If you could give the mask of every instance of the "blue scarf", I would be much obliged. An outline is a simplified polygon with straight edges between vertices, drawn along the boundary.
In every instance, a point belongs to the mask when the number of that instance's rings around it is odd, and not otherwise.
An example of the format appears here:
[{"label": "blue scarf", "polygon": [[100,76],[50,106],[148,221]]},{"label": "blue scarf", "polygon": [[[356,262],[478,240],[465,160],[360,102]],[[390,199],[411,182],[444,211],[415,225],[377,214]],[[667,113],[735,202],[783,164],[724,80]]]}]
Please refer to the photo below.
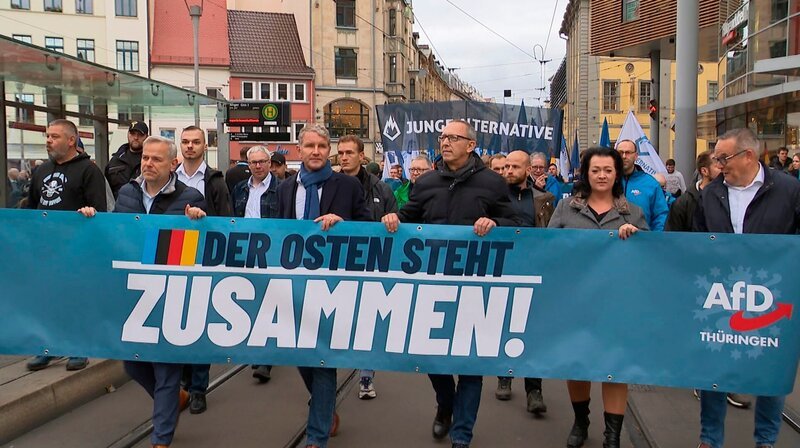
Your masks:
[{"label": "blue scarf", "polygon": [[300,171],[300,180],[306,191],[304,214],[304,219],[309,220],[313,220],[320,216],[319,188],[332,176],[333,171],[329,160],[324,167],[317,171],[308,171],[303,163],[301,164]]}]

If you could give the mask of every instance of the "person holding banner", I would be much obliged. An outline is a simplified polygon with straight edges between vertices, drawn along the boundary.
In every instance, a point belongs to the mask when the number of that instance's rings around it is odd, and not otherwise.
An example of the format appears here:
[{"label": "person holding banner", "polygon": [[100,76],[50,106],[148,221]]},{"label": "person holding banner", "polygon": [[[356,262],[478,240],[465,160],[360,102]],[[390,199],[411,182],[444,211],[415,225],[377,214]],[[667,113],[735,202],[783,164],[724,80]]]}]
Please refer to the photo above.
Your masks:
[{"label": "person holding banner", "polygon": [[[389,186],[378,178],[367,172],[363,166],[364,158],[364,143],[360,138],[354,135],[345,135],[339,139],[337,146],[338,157],[342,173],[357,178],[363,187],[365,204],[369,210],[372,220],[378,222],[386,213],[397,213],[398,207],[394,194]],[[374,370],[360,369],[360,380],[359,399],[372,399],[377,397],[373,382],[374,378]]]},{"label": "person holding banner", "polygon": [[[46,131],[46,148],[49,159],[34,171],[29,191],[27,204],[29,208],[41,210],[66,210],[73,211],[89,206],[101,211],[107,211],[106,183],[102,172],[90,159],[89,155],[78,150],[79,135],[77,127],[70,120],[58,119],[50,123]],[[26,364],[27,370],[36,371],[46,368],[55,357],[41,354]],[[84,369],[88,364],[88,357],[69,357],[65,369],[70,371]]]},{"label": "person holding banner", "polygon": [[[199,219],[206,216],[204,210],[206,203],[203,195],[197,190],[184,184],[173,171],[178,167],[177,148],[173,141],[162,137],[150,136],[143,143],[141,162],[141,175],[120,188],[114,212],[119,213],[185,215],[191,219]],[[183,364],[129,361],[125,360],[124,365],[125,371],[154,399],[152,416],[153,430],[150,437],[153,448],[165,448],[171,444],[177,424],[179,413],[189,405],[189,394],[180,387]],[[84,207],[79,210],[85,217],[94,217],[97,211],[96,207]]]},{"label": "person holding banner", "polygon": [[[640,230],[649,230],[648,224],[640,208],[626,200],[623,187],[623,159],[617,151],[604,147],[592,147],[584,153],[580,169],[581,181],[575,184],[572,197],[559,203],[549,223],[549,228],[565,228],[617,230],[620,239],[625,240]],[[619,448],[624,414],[627,406],[627,385],[616,383],[602,383],[605,427],[603,448]],[[567,441],[567,448],[577,448],[583,445],[588,436],[591,382],[568,380],[567,385],[575,417],[574,423]]]},{"label": "person holding banner", "polygon": [[[764,150],[755,133],[748,128],[730,130],[718,138],[712,160],[723,173],[702,190],[694,217],[694,230],[701,232],[776,234],[794,235],[800,232],[800,182],[783,172],[771,169],[761,162]],[[699,448],[722,448],[724,441],[724,427],[727,408],[725,391],[704,391],[700,392],[701,406],[701,428]],[[785,396],[757,396],[755,408],[755,427],[754,436],[756,448],[772,448],[776,444],[781,426]]]},{"label": "person holding banner", "polygon": [[[509,201],[508,188],[504,179],[488,169],[474,151],[476,144],[476,130],[464,120],[454,120],[446,125],[438,138],[443,162],[438,170],[418,178],[407,203],[399,212],[385,215],[382,220],[389,232],[396,232],[401,222],[407,223],[471,225],[478,236],[485,236],[495,226],[516,226],[521,224],[521,220]],[[482,376],[460,375],[457,386],[453,375],[428,374],[435,392],[438,406],[432,429],[434,439],[442,439],[449,433],[453,448],[467,448],[471,442],[478,411],[482,386]]]},{"label": "person holding banner", "polygon": [[[324,126],[314,124],[305,126],[299,133],[298,144],[302,162],[299,172],[288,178],[278,186],[278,217],[285,219],[303,219],[321,223],[321,230],[326,231],[339,222],[346,220],[369,221],[370,215],[365,205],[363,188],[356,178],[334,172],[328,159],[331,150],[329,132]],[[306,433],[306,448],[326,448],[329,436],[335,436],[338,430],[339,418],[335,412],[336,390],[336,369],[316,367],[299,367],[300,374],[311,396]]]},{"label": "person holding banner", "polygon": [[630,202],[640,207],[645,215],[651,231],[663,231],[669,211],[665,197],[659,184],[654,177],[646,173],[636,163],[638,156],[638,149],[636,143],[630,140],[622,140],[617,143],[616,148],[623,160],[624,168],[623,186],[626,198]]}]

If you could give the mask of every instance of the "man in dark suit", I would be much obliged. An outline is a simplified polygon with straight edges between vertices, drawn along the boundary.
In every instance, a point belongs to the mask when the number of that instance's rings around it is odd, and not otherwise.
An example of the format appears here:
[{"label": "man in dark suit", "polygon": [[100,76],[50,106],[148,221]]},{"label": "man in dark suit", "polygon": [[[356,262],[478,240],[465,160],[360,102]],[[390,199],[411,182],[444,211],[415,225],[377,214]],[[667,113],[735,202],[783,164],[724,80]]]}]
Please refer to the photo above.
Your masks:
[{"label": "man in dark suit", "polygon": [[[370,215],[365,205],[362,186],[356,178],[334,172],[328,159],[331,150],[329,133],[325,127],[318,125],[308,125],[299,133],[298,142],[302,164],[298,173],[288,178],[278,186],[278,214],[280,218],[312,220],[321,224],[321,230],[326,231],[338,222],[346,220],[369,221]],[[331,368],[299,367],[300,374],[311,395],[311,399],[306,431],[307,437],[306,448],[326,447],[329,436],[335,436],[338,429],[338,416],[335,412],[336,390],[336,370]]]}]

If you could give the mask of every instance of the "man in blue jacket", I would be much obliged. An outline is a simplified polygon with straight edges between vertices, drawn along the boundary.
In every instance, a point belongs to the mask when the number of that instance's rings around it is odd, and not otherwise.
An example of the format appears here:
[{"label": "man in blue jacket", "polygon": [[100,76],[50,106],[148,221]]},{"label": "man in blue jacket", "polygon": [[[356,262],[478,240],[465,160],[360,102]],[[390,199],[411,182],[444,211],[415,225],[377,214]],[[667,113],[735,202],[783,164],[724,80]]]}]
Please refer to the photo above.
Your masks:
[{"label": "man in blue jacket", "polygon": [[[321,229],[324,233],[339,221],[370,221],[370,215],[365,204],[363,187],[357,178],[334,172],[328,159],[331,150],[329,133],[325,127],[318,125],[308,125],[301,130],[298,137],[299,150],[302,162],[299,172],[288,178],[278,186],[278,216],[284,219],[311,220],[316,223],[321,223]],[[329,437],[336,435],[339,419],[335,412],[336,390],[336,369],[317,367],[299,367],[300,374],[311,396],[309,413],[307,419],[306,448],[326,448]]]},{"label": "man in blue jacket", "polygon": [[[152,135],[144,141],[141,158],[141,175],[120,188],[114,212],[121,213],[185,215],[193,219],[204,217],[205,199],[199,191],[182,183],[173,172],[178,167],[177,148],[172,140]],[[180,380],[183,367],[181,364],[129,361],[124,361],[125,370],[153,399],[153,431],[150,438],[153,448],[165,448],[171,444],[177,424],[179,412],[187,407],[190,395],[180,388]],[[84,207],[78,210],[85,216],[90,217],[95,216],[97,210],[93,207]]]},{"label": "man in blue jacket", "polygon": [[618,142],[616,148],[623,160],[623,186],[627,200],[640,207],[643,211],[651,231],[663,231],[669,213],[669,209],[661,187],[654,177],[646,173],[635,163],[638,158],[638,149],[636,143],[630,140],[623,140]]},{"label": "man in blue jacket", "polygon": [[[701,192],[694,219],[694,230],[701,232],[731,233],[782,234],[794,235],[800,232],[800,182],[784,172],[770,169],[760,161],[763,155],[763,147],[753,132],[747,128],[732,130],[720,136],[716,144],[712,161],[721,168],[722,174],[704,188]],[[726,394],[722,391],[701,391],[701,421],[700,448],[722,448],[724,441],[724,426],[726,411]],[[758,396],[756,400],[754,436],[756,448],[771,448],[775,446],[781,426],[785,396]]]}]

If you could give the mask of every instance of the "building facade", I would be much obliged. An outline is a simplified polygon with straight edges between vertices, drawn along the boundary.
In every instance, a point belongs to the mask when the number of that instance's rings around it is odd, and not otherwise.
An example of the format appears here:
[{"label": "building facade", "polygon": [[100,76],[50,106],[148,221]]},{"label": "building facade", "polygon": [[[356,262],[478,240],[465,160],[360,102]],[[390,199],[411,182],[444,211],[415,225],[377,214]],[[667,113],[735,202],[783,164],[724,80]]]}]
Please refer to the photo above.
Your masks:
[{"label": "building facade", "polygon": [[[0,0],[0,34],[59,53],[64,53],[97,64],[143,76],[149,76],[148,27],[148,0]],[[13,166],[22,158],[30,160],[46,158],[44,132],[40,129],[48,123],[47,114],[42,112],[27,112],[18,109],[12,122],[34,125],[36,130],[29,126],[25,130],[13,127],[8,132],[8,157]],[[18,82],[16,91],[7,92],[7,99],[24,103],[31,103],[42,106],[60,107],[73,112],[86,112],[94,110],[95,99],[88,97],[63,97],[56,90],[38,88]],[[84,132],[83,142],[88,152],[93,155],[95,142],[88,136],[94,133],[92,121],[78,120],[79,129]],[[109,137],[113,148],[126,141],[127,126],[112,126]],[[136,110],[119,110],[114,106],[109,106],[108,115],[124,120],[140,117]]]}]

